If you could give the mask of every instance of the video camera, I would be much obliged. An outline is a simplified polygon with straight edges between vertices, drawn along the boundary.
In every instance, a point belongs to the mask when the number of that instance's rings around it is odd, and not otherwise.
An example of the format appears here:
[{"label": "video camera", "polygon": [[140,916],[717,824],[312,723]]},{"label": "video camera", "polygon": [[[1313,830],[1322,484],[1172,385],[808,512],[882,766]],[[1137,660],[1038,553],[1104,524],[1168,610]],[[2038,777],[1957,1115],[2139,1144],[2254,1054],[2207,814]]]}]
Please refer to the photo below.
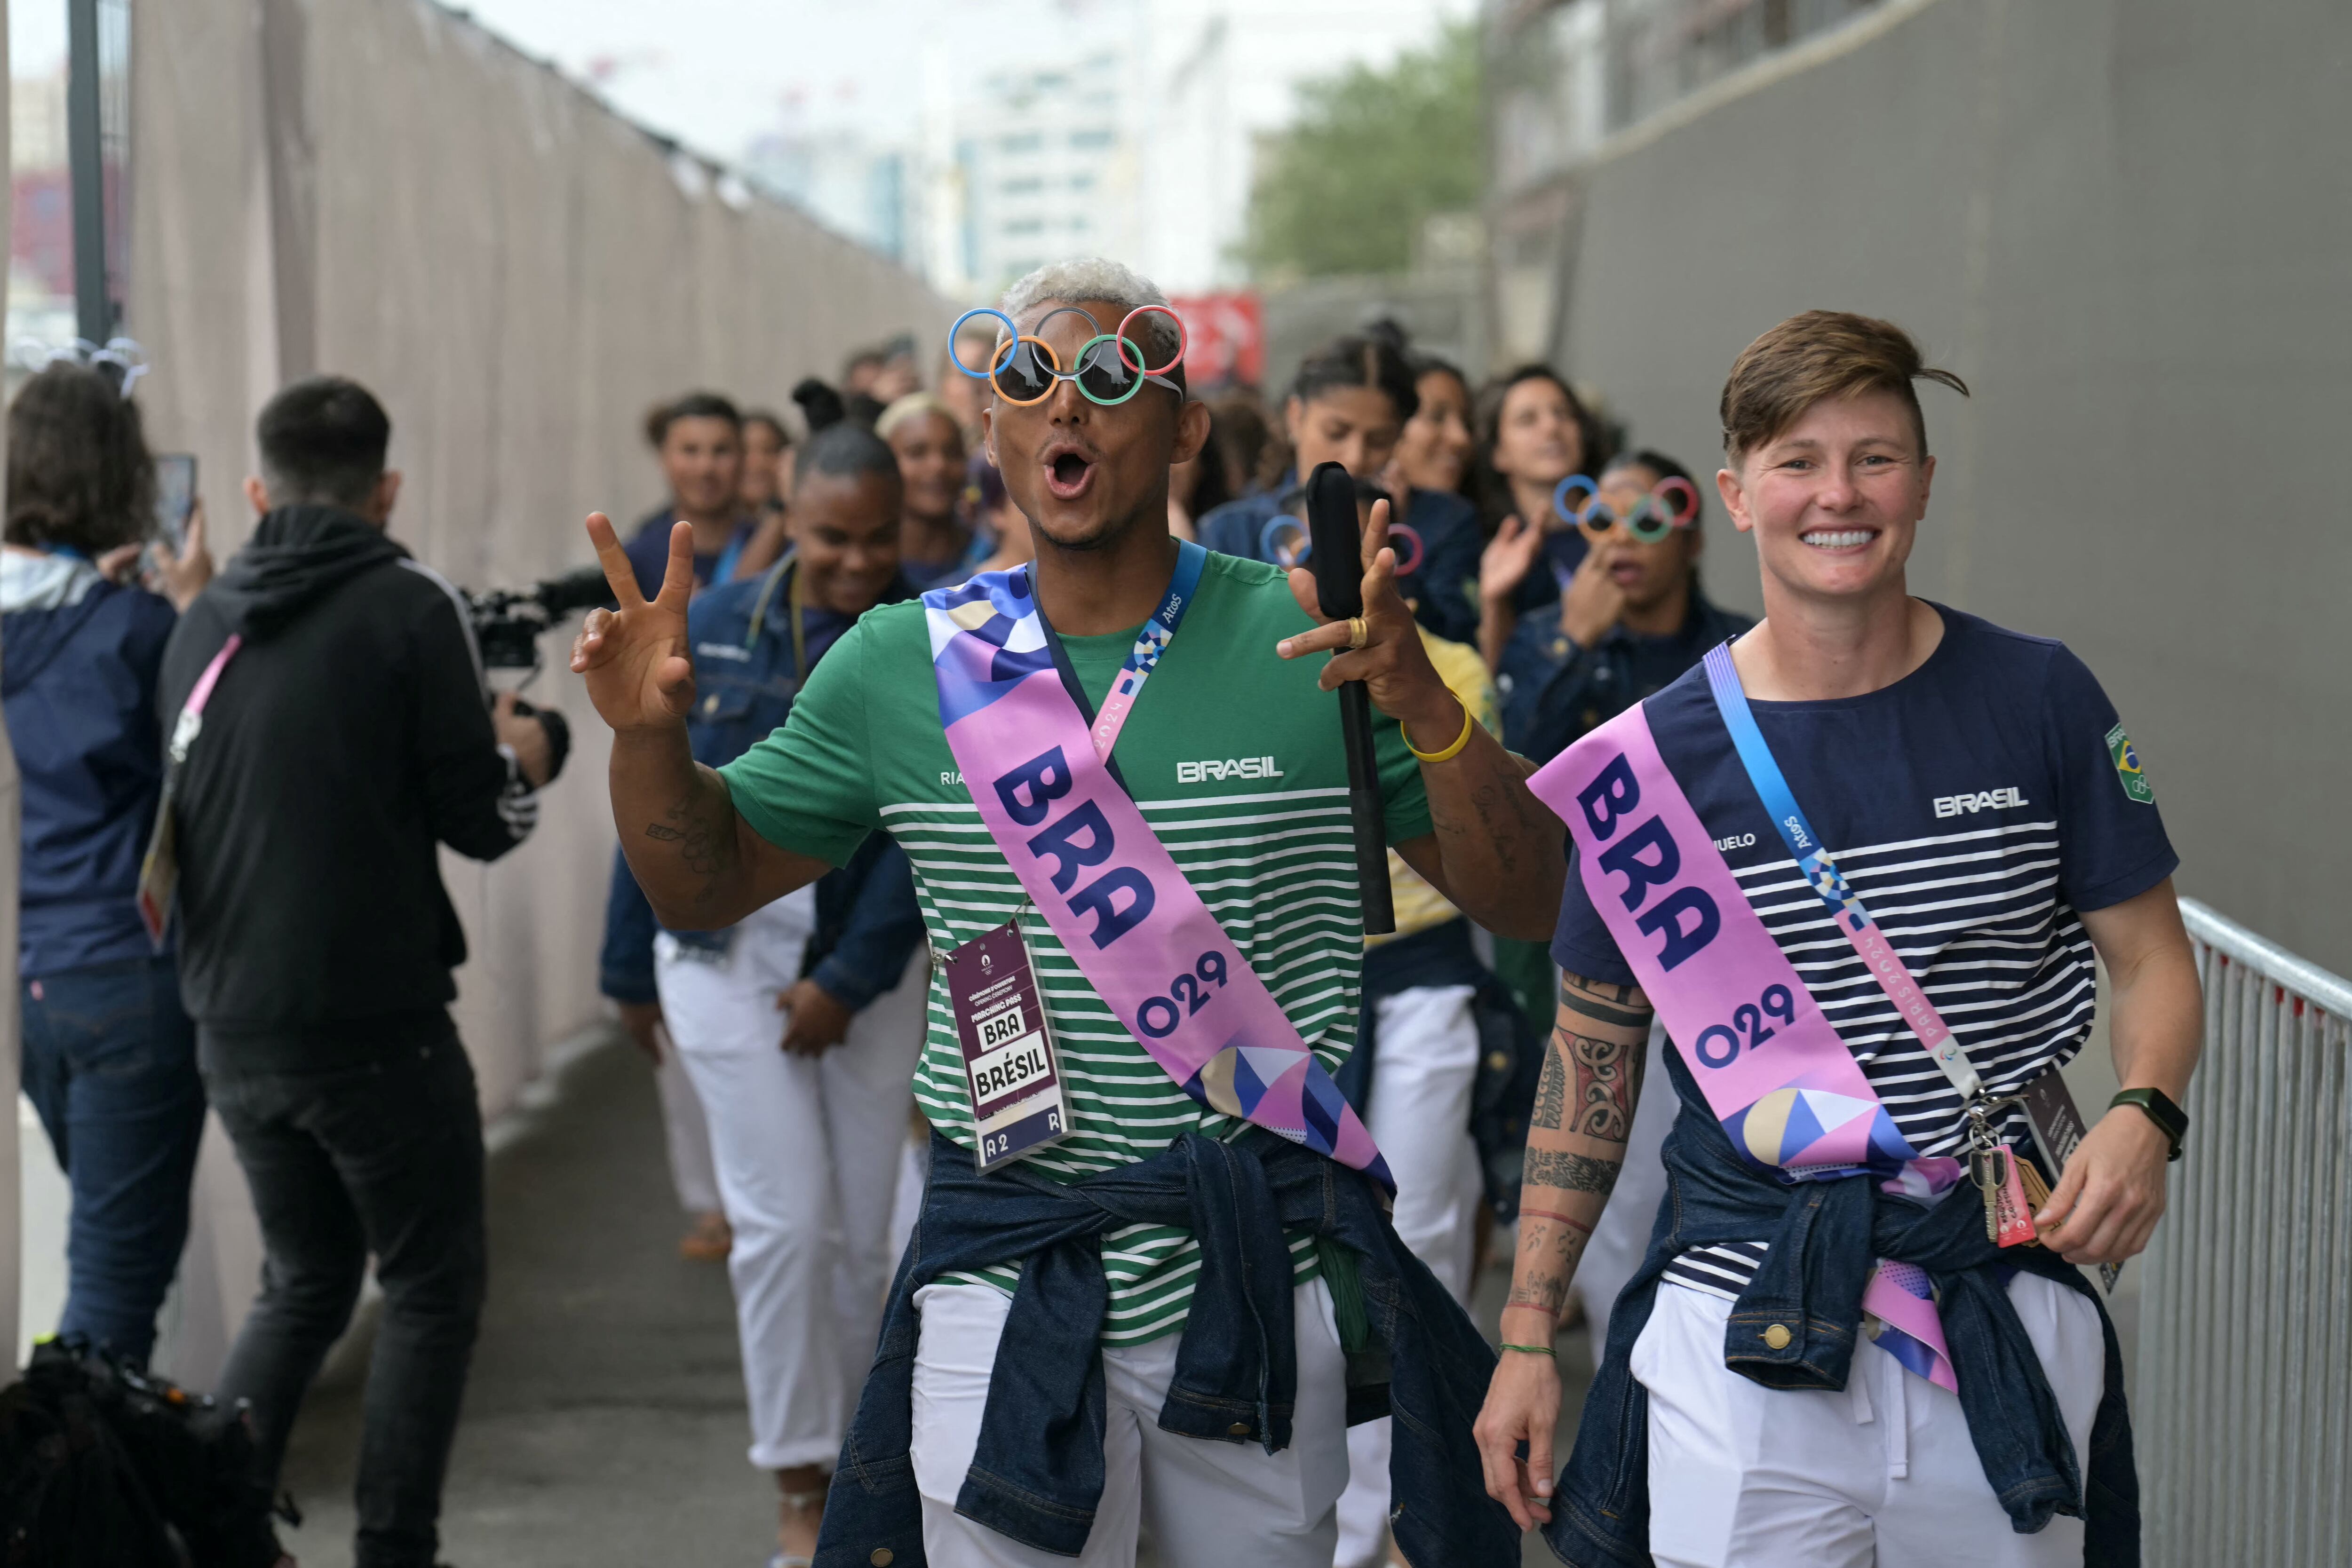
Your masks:
[{"label": "video camera", "polygon": [[[514,687],[527,684],[543,667],[539,643],[541,636],[575,612],[596,607],[614,608],[616,603],[602,567],[591,565],[523,589],[460,590],[485,672],[527,671]],[[537,717],[547,732],[551,748],[551,783],[568,757],[571,741],[568,722],[561,712],[526,703],[517,696],[515,712]]]},{"label": "video camera", "polygon": [[526,670],[535,674],[542,667],[539,645],[541,636],[573,613],[595,607],[614,608],[616,603],[602,566],[591,565],[520,590],[461,591],[486,670]]}]

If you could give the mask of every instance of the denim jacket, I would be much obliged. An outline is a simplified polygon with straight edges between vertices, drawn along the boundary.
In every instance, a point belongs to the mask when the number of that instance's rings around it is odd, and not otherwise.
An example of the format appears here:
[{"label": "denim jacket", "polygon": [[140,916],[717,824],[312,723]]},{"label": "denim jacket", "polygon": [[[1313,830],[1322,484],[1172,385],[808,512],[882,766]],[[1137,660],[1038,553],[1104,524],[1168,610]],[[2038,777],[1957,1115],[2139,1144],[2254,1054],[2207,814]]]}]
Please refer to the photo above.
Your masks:
[{"label": "denim jacket", "polygon": [[[696,761],[714,768],[733,760],[784,723],[805,674],[798,667],[790,609],[794,556],[789,555],[760,578],[724,584],[698,593],[688,610],[688,639],[696,664],[697,701],[688,719],[689,744]],[[804,972],[851,1010],[860,1010],[898,983],[924,933],[909,866],[902,851],[882,834],[874,834],[846,865],[825,874],[816,884],[816,926]],[[600,991],[619,1002],[656,1001],[653,943],[660,925],[624,857],[615,851],[600,966]],[[812,668],[848,621],[829,614],[803,641]],[[684,939],[723,947],[727,934],[678,934]],[[912,597],[903,580],[894,580],[880,602]]]},{"label": "denim jacket", "polygon": [[[831,1483],[815,1568],[923,1564],[921,1511],[910,1458],[912,1371],[919,1329],[914,1292],[940,1275],[1020,1259],[1024,1266],[1003,1333],[1024,1352],[995,1363],[974,1460],[957,1500],[958,1512],[1038,1550],[1076,1557],[1086,1546],[1105,1480],[1106,1393],[1098,1341],[1108,1296],[1098,1244],[1104,1231],[1135,1221],[1188,1226],[1200,1240],[1202,1260],[1160,1427],[1204,1441],[1258,1442],[1269,1454],[1288,1446],[1297,1376],[1292,1264],[1285,1228],[1316,1234],[1349,1356],[1349,1421],[1394,1413],[1392,1528],[1406,1554],[1426,1568],[1517,1563],[1519,1535],[1503,1509],[1486,1496],[1471,1427],[1494,1367],[1495,1354],[1451,1296],[1395,1238],[1369,1177],[1255,1129],[1230,1144],[1192,1133],[1149,1160],[1065,1185],[1019,1168],[977,1176],[969,1152],[936,1135],[923,1207],[888,1300],[877,1356]],[[1248,1542],[1235,1541],[1235,1562],[1248,1561]]]},{"label": "denim jacket", "polygon": [[[2058,1512],[2086,1520],[2085,1568],[2135,1568],[2140,1560],[2138,1492],[2118,1341],[2097,1295],[2077,1269],[2042,1247],[2003,1249],[1986,1239],[1980,1201],[1962,1191],[1932,1207],[1880,1191],[1874,1177],[1780,1185],[1740,1161],[1680,1059],[1669,1051],[1666,1065],[1683,1106],[1664,1147],[1668,1186],[1645,1260],[1612,1312],[1607,1343],[1545,1531],[1549,1544],[1572,1568],[1643,1568],[1649,1563],[1646,1389],[1630,1375],[1630,1354],[1649,1316],[1664,1267],[1689,1246],[1769,1237],[1771,1249],[1727,1319],[1726,1365],[1769,1388],[1843,1390],[1860,1331],[1861,1298],[1875,1257],[1914,1263],[1930,1275],[1971,1439],[1987,1479],[2018,1533],[2038,1531]],[[2087,1470],[2079,1463],[2045,1373],[2004,1286],[2021,1270],[2080,1291],[2098,1305],[2105,1343],[2105,1390],[2095,1417]],[[1774,1350],[1764,1336],[1775,1325],[1791,1332],[1785,1347]]]},{"label": "denim jacket", "polygon": [[1702,659],[1708,649],[1753,625],[1751,618],[1717,606],[1704,597],[1695,579],[1684,625],[1671,636],[1643,636],[1615,624],[1588,650],[1568,640],[1559,626],[1556,605],[1540,614],[1522,615],[1505,648],[1498,674],[1507,694],[1503,706],[1505,738],[1509,747],[1537,761],[1546,763],[1591,730],[1669,684]]}]

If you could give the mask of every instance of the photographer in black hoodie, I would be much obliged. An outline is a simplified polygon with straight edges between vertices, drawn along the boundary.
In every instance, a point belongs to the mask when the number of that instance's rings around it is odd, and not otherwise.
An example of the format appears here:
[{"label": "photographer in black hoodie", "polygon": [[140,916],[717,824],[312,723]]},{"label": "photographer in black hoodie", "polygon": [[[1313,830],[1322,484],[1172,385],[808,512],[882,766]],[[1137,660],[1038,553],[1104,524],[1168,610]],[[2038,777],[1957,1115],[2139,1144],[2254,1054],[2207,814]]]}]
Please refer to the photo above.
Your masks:
[{"label": "photographer in black hoodie", "polygon": [[271,1486],[303,1393],[350,1318],[371,1252],[386,1298],[367,1384],[356,1495],[358,1568],[430,1568],[441,1489],[485,1288],[482,1145],[474,1075],[447,1012],[465,940],[437,869],[436,844],[488,862],[528,835],[551,753],[541,724],[487,700],[478,653],[453,589],[383,533],[401,477],[384,467],[390,424],[376,399],[352,382],[317,376],[280,391],[257,421],[262,473],[246,485],[260,519],[250,539],[181,619],[164,654],[158,705],[167,737],[230,637],[236,637],[173,787],[180,865],[181,976],[206,1089],[247,1171],[267,1250],[263,1289],[230,1356],[222,1393],[252,1399]]}]

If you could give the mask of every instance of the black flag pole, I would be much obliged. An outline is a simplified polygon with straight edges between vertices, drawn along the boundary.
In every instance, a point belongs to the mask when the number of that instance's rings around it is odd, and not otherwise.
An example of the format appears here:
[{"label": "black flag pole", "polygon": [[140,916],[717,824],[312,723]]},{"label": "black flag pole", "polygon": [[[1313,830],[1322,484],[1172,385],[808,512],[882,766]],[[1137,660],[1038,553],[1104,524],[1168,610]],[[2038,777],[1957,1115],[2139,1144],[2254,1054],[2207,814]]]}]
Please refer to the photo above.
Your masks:
[{"label": "black flag pole", "polygon": [[[1361,892],[1363,927],[1368,936],[1393,933],[1394,920],[1388,871],[1384,818],[1368,693],[1362,682],[1350,680],[1339,688],[1343,742],[1347,760],[1355,852]],[[1315,467],[1307,488],[1310,559],[1322,613],[1340,621],[1362,614],[1360,534],[1355,480],[1340,464],[1326,462]]]}]

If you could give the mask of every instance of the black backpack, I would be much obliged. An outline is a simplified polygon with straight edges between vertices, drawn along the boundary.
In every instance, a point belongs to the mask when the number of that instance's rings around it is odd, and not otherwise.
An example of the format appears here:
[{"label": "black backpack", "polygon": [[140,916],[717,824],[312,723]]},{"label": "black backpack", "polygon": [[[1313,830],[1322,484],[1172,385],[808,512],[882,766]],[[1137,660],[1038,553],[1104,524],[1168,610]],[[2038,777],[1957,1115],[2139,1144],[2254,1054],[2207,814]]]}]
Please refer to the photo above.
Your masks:
[{"label": "black backpack", "polygon": [[269,1491],[256,1474],[255,1448],[247,1406],[189,1393],[92,1349],[77,1336],[38,1344],[24,1379],[0,1393],[0,1566],[20,1568],[271,1568],[282,1555],[272,1527]]}]

